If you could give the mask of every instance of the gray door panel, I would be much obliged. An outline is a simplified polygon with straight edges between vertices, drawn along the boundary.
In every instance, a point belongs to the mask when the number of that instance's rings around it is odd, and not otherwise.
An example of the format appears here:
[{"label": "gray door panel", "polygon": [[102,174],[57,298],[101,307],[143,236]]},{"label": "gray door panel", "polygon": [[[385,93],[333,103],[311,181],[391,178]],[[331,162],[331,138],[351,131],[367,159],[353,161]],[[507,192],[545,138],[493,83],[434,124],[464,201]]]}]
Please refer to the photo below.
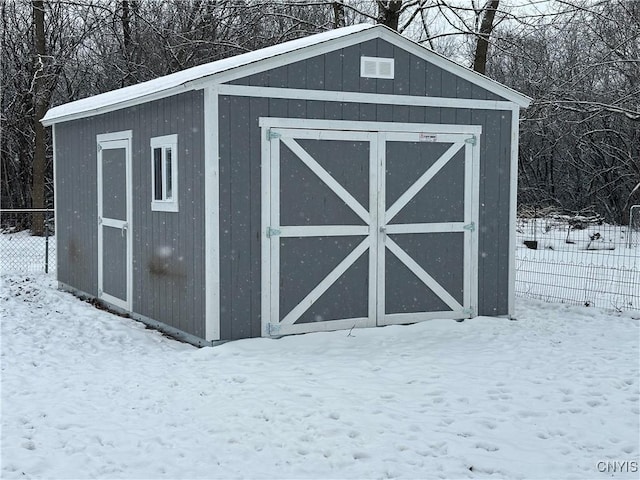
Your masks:
[{"label": "gray door panel", "polygon": [[[280,211],[281,225],[364,225],[362,219],[348,206],[306,165],[283,144],[280,151]],[[369,184],[368,179],[369,145],[364,142],[353,142],[299,139],[298,143],[368,211]]]},{"label": "gray door panel", "polygon": [[[464,222],[464,205],[465,199],[464,184],[465,172],[464,155],[464,149],[457,153],[391,221],[391,224],[451,222]],[[400,156],[399,152],[391,155],[387,161],[387,184],[392,190],[396,189],[394,184],[398,173],[405,171],[405,166],[404,156]],[[427,170],[428,166],[416,176],[411,177],[414,181]],[[394,201],[393,196],[387,195],[387,207],[389,200]],[[435,152],[433,156],[437,159],[440,155]],[[433,159],[428,159],[429,166],[433,163]],[[403,179],[402,183],[406,183],[407,179]],[[397,174],[393,176],[389,172]]]},{"label": "gray door panel", "polygon": [[[284,238],[280,240],[281,249],[280,258],[280,314],[283,318],[297,305],[361,242],[364,237],[348,236],[333,237]],[[357,268],[358,275],[349,274],[352,269],[356,269],[356,263],[339,278],[340,291],[336,292],[331,288],[316,302],[331,303],[336,305],[345,304],[342,294],[347,291],[353,303],[341,312],[345,316],[349,310],[358,311],[358,316],[366,316],[368,300],[367,269]],[[298,322],[313,321],[318,318],[328,319],[351,318],[347,316],[330,318],[328,312],[333,309],[324,306],[314,314],[315,303],[308,311],[309,315],[303,315]],[[366,263],[366,254],[359,261],[364,258]]]},{"label": "gray door panel", "polygon": [[126,150],[122,148],[114,149],[102,149],[102,166],[103,192],[102,196],[103,206],[102,217],[125,221],[127,217],[126,176]]},{"label": "gray door panel", "polygon": [[[464,265],[462,260],[464,256],[464,234],[460,232],[443,233],[390,235],[390,237],[438,283],[461,304],[463,304],[464,282]],[[408,283],[418,281],[427,291],[432,292],[405,267],[400,271],[390,268],[399,261],[392,253],[388,252],[386,256],[386,287],[387,297],[392,294],[398,304],[402,304],[401,298],[408,304],[415,303],[408,291],[405,293],[404,286]],[[415,310],[424,312],[437,311],[448,311],[452,310],[439,297],[437,302],[430,302],[424,310]],[[403,310],[391,306],[387,300],[385,313],[401,313]]]},{"label": "gray door panel", "polygon": [[121,228],[103,226],[103,268],[102,275],[103,285],[102,289],[104,293],[123,300],[127,299],[127,267],[126,263],[127,253],[127,240]]}]

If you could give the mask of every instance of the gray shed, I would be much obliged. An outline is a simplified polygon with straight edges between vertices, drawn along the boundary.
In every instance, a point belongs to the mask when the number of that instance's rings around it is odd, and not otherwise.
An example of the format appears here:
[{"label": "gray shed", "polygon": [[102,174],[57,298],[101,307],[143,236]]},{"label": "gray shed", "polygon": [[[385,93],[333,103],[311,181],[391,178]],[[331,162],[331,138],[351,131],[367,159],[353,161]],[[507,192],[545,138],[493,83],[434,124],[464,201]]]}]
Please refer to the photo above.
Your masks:
[{"label": "gray shed", "polygon": [[200,66],[154,80],[52,108],[42,122],[53,126],[58,260],[57,273],[60,288],[98,300],[156,328],[196,344],[243,338],[415,322],[435,318],[463,319],[481,315],[512,315],[514,299],[516,195],[519,109],[530,104],[527,97],[436,54],[382,26],[361,25],[342,28]]}]

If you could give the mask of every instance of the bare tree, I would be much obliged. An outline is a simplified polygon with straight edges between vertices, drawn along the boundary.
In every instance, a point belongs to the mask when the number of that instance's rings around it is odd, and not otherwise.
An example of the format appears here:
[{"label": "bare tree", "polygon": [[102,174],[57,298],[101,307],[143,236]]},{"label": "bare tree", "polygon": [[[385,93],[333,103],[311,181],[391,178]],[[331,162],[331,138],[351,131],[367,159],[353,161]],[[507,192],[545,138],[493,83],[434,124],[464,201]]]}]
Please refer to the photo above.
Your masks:
[{"label": "bare tree", "polygon": [[[44,0],[32,0],[34,35],[34,68],[32,89],[34,113],[32,117],[34,133],[34,153],[31,198],[32,196],[32,208],[39,209],[45,208],[45,176],[46,160],[45,129],[40,122],[48,107],[48,96],[46,91],[45,76],[46,72],[45,67],[46,57],[44,19]],[[34,235],[44,235],[44,215],[39,211],[33,215],[31,230]]]},{"label": "bare tree", "polygon": [[499,5],[499,0],[488,0],[485,6],[479,14],[482,18],[478,34],[474,59],[473,69],[478,72],[484,74],[486,69],[487,57],[489,46],[489,39],[493,29],[495,16]]}]

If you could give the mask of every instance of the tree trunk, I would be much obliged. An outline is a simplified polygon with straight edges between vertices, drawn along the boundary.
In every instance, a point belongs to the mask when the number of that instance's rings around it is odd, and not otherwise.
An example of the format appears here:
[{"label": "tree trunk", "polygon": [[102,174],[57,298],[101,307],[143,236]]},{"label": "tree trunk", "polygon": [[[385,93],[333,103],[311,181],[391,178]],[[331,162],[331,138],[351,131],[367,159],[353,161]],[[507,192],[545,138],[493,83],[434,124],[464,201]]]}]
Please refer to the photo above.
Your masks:
[{"label": "tree trunk", "polygon": [[499,5],[499,0],[488,0],[483,10],[483,15],[479,33],[478,33],[476,49],[474,59],[474,64],[473,69],[478,72],[484,74],[486,70],[487,56],[489,44],[489,39],[493,29],[493,24],[496,12]]},{"label": "tree trunk", "polygon": [[400,16],[402,4],[402,0],[378,0],[378,23],[386,26],[396,31],[398,30]]},{"label": "tree trunk", "polygon": [[[34,106],[33,123],[35,138],[32,178],[32,209],[45,209],[45,181],[46,159],[46,145],[45,130],[40,121],[46,112],[47,106],[47,96],[45,92],[45,40],[44,17],[44,0],[32,0],[33,15],[35,56],[33,91]],[[33,235],[44,235],[44,213],[33,213],[31,230]]]},{"label": "tree trunk", "polygon": [[340,1],[334,1],[332,4],[334,15],[334,28],[340,28],[346,26],[345,9],[344,4]]},{"label": "tree trunk", "polygon": [[122,80],[121,85],[122,87],[132,85],[131,76],[131,37],[130,14],[129,0],[122,0],[121,4],[122,8],[121,22],[123,35],[123,53],[124,69],[126,73]]}]

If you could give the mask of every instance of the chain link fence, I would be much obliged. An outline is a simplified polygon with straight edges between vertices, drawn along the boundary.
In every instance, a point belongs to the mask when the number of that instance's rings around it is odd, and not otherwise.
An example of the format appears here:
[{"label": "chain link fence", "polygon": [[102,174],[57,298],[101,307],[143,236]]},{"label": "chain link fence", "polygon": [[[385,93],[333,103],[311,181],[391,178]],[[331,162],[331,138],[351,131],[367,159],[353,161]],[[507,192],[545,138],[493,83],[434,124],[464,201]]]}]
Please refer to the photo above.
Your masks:
[{"label": "chain link fence", "polygon": [[[597,307],[619,311],[629,311],[640,312],[640,226],[634,216],[628,226],[609,225],[596,214],[574,215],[564,215],[551,212],[520,212],[517,231],[518,238],[516,254],[516,284],[515,291],[517,296],[541,299],[547,301]],[[640,217],[640,210],[637,206],[632,208],[632,213]]]},{"label": "chain link fence", "polygon": [[[47,272],[55,270],[56,264],[55,219],[53,209],[1,209],[0,214],[0,272],[4,273]],[[44,222],[43,236],[36,236],[32,234],[34,221],[38,221],[41,217]]]}]

